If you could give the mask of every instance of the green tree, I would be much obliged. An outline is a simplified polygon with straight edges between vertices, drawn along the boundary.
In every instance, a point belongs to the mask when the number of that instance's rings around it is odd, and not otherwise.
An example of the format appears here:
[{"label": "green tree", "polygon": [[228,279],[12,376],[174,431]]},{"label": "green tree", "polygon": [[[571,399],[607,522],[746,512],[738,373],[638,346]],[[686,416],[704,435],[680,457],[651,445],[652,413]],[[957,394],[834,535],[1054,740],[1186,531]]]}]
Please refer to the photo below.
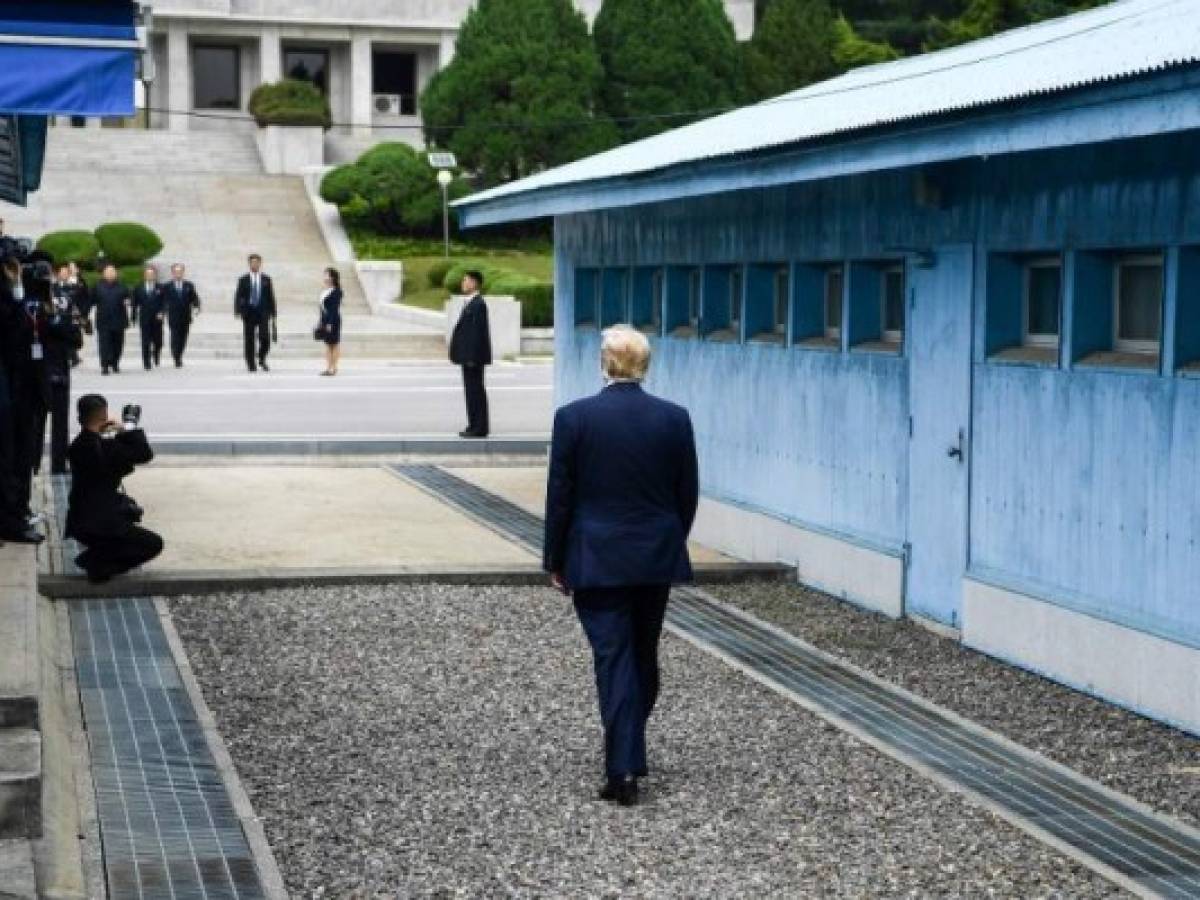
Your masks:
[{"label": "green tree", "polygon": [[860,36],[844,15],[839,15],[834,23],[832,53],[834,61],[840,70],[844,71],[862,66],[885,62],[897,59],[900,55],[895,48],[885,42],[870,41]]},{"label": "green tree", "polygon": [[1012,28],[1102,5],[1109,0],[971,0],[957,17],[947,20],[932,18],[925,48],[930,50],[953,46],[996,34]]},{"label": "green tree", "polygon": [[635,140],[705,117],[709,112],[735,106],[739,98],[739,55],[735,33],[720,0],[605,0],[594,23],[594,36],[604,70],[603,107],[616,122],[624,141]]},{"label": "green tree", "polygon": [[480,0],[468,14],[459,33],[453,62],[433,77],[420,100],[428,143],[454,151],[462,165],[476,172],[485,186],[519,178],[608,148],[617,141],[616,129],[595,117],[603,73],[584,18],[568,0]]},{"label": "green tree", "polygon": [[835,17],[829,0],[770,0],[744,52],[744,75],[748,100],[757,100],[777,96],[829,77],[839,72],[833,54],[833,40]]}]

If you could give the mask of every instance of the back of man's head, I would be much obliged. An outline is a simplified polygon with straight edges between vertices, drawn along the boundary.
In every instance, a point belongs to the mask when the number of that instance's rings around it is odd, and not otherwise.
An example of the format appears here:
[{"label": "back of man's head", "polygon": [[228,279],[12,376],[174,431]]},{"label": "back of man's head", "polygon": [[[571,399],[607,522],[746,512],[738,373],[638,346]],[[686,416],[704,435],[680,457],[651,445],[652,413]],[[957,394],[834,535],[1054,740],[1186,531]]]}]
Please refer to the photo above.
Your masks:
[{"label": "back of man's head", "polygon": [[107,400],[100,394],[88,394],[80,397],[77,403],[77,412],[80,425],[85,428],[93,428],[105,422],[108,417],[108,407]]},{"label": "back of man's head", "polygon": [[639,382],[645,379],[650,364],[651,350],[648,339],[640,332],[627,325],[618,325],[605,329],[602,334],[601,355],[601,364],[606,377],[615,381],[632,381]]}]

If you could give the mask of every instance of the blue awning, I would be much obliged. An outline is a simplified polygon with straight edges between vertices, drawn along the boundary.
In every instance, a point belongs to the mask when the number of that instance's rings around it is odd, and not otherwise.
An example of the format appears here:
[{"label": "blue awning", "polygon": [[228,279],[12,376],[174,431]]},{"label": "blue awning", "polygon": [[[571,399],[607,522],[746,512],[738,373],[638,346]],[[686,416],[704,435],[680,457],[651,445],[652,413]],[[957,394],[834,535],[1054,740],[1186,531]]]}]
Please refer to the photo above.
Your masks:
[{"label": "blue awning", "polygon": [[65,115],[104,117],[126,117],[134,114],[134,89],[139,48],[135,27],[136,4],[130,0],[0,0],[0,114]]}]

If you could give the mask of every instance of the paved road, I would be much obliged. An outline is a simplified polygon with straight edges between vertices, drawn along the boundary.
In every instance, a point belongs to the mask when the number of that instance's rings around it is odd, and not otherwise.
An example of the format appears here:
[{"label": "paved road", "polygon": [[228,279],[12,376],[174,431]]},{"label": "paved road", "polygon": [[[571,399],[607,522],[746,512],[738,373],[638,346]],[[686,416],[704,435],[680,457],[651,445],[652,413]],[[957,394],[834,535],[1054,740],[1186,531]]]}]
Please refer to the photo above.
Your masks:
[{"label": "paved road", "polygon": [[[130,401],[142,404],[145,424],[152,437],[181,439],[292,438],[327,438],[443,436],[457,434],[466,424],[459,369],[440,362],[383,363],[364,361],[346,363],[336,378],[318,377],[319,360],[279,360],[268,373],[248,374],[237,361],[199,360],[178,371],[172,367],[146,372],[138,365],[126,365],[120,375],[101,377],[90,358],[73,374],[73,393],[103,392],[114,411]],[[494,436],[545,437],[549,431],[552,409],[552,366],[543,363],[495,365],[487,373]]]}]

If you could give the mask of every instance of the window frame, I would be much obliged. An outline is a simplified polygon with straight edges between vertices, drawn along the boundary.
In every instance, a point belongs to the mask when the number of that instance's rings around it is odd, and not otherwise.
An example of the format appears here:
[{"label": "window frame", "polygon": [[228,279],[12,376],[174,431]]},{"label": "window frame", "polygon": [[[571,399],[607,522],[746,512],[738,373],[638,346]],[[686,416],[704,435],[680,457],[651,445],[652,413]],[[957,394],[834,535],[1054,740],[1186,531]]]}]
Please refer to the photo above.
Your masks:
[{"label": "window frame", "polygon": [[[903,345],[905,327],[907,320],[906,311],[907,271],[903,260],[882,264],[879,269],[880,287],[880,322],[879,333],[881,343]],[[902,326],[900,330],[886,330],[887,318],[887,305],[888,297],[887,290],[888,276],[899,273],[901,288],[901,306]]]},{"label": "window frame", "polygon": [[[192,108],[196,110],[243,110],[242,58],[242,46],[235,42],[203,41],[191,44],[189,50]],[[197,51],[228,51],[232,53],[234,61],[233,69],[235,102],[233,106],[203,106],[198,101],[197,90],[199,82],[196,76]]]},{"label": "window frame", "polygon": [[[1062,254],[1041,254],[1022,261],[1021,347],[1059,350],[1062,338],[1065,292],[1065,268]],[[1029,322],[1032,274],[1034,269],[1047,269],[1056,267],[1059,271],[1058,308],[1058,333],[1053,335],[1031,332]]]},{"label": "window frame", "polygon": [[[1112,264],[1112,310],[1113,316],[1112,347],[1115,352],[1138,354],[1148,356],[1158,356],[1161,352],[1164,327],[1166,284],[1166,254],[1161,251],[1156,252],[1145,252],[1123,253],[1116,256]],[[1124,266],[1145,266],[1150,264],[1157,265],[1160,271],[1159,310],[1158,336],[1154,341],[1135,339],[1121,339],[1120,334],[1121,290],[1121,271]]]},{"label": "window frame", "polygon": [[666,296],[666,269],[662,266],[653,267],[650,279],[650,293],[651,319],[649,324],[656,334],[661,334],[663,330],[664,314],[664,308]]},{"label": "window frame", "polygon": [[687,277],[688,281],[687,310],[687,325],[695,330],[699,335],[702,304],[703,280],[703,269],[699,266],[688,267]]},{"label": "window frame", "polygon": [[[840,341],[842,333],[845,310],[846,265],[843,261],[825,266],[823,277],[822,312],[822,331],[826,339]],[[830,301],[830,279],[836,272],[840,281],[839,290],[837,295],[838,323],[837,327],[831,327],[829,323]]]},{"label": "window frame", "polygon": [[728,328],[734,335],[736,339],[740,340],[745,309],[745,291],[746,283],[744,267],[735,265],[730,268],[728,290]]}]

